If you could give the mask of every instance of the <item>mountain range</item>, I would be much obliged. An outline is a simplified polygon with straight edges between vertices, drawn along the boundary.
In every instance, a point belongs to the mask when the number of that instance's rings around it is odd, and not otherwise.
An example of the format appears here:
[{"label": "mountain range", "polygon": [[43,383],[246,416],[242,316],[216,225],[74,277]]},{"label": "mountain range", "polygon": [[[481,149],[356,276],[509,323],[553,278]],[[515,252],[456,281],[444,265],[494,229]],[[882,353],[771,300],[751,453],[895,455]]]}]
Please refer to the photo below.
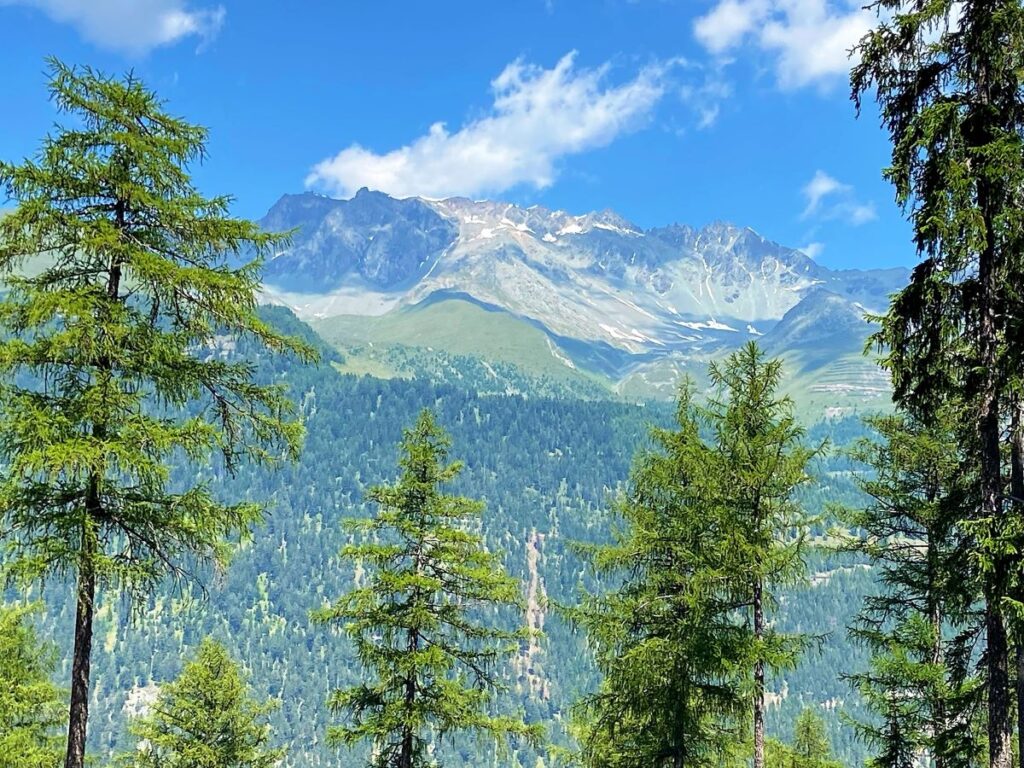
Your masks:
[{"label": "mountain range", "polygon": [[309,193],[283,196],[259,223],[267,230],[294,232],[290,242],[266,263],[264,300],[287,306],[345,352],[352,363],[394,347],[470,355],[570,379],[585,377],[612,390],[639,396],[669,395],[680,372],[699,372],[708,360],[751,339],[787,358],[807,396],[817,393],[821,402],[878,399],[888,390],[884,375],[861,354],[870,326],[864,315],[884,310],[891,294],[907,283],[908,270],[830,270],[796,249],[771,242],[751,229],[720,222],[699,229],[679,224],[643,229],[609,210],[578,215],[532,206],[464,199],[399,199],[364,189],[346,201]]}]

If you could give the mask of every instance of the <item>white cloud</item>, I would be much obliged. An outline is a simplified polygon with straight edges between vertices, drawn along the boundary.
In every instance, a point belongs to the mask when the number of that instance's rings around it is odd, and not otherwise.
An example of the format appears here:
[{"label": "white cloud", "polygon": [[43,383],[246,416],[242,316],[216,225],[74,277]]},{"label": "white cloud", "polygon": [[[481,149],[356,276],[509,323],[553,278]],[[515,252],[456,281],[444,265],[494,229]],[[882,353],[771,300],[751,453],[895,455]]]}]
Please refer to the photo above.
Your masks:
[{"label": "white cloud", "polygon": [[874,204],[857,201],[853,187],[839,181],[823,171],[818,170],[813,177],[803,188],[802,193],[806,200],[806,205],[801,215],[802,219],[814,218],[828,220],[841,220],[852,226],[858,226],[875,219],[877,214]]},{"label": "white cloud", "polygon": [[818,259],[825,249],[825,244],[820,242],[811,242],[799,249],[803,253],[810,258],[814,260]]},{"label": "white cloud", "polygon": [[732,85],[723,77],[721,65],[713,67],[697,67],[696,70],[703,73],[703,80],[698,82],[683,84],[679,90],[679,95],[684,104],[688,105],[695,113],[697,118],[697,128],[702,129],[711,127],[717,120],[721,111],[722,103],[728,100],[732,94]]},{"label": "white cloud", "polygon": [[475,196],[498,193],[523,183],[542,189],[552,184],[558,174],[559,159],[610,144],[615,138],[642,126],[666,91],[666,74],[678,61],[663,62],[643,68],[633,79],[618,85],[607,84],[609,65],[591,69],[576,68],[574,52],[563,57],[551,70],[515,60],[492,81],[493,103],[485,116],[469,121],[452,133],[443,123],[434,123],[427,133],[405,146],[380,154],[355,144],[315,165],[306,179],[307,186],[346,196],[365,186],[397,196],[447,197],[457,195]]},{"label": "white cloud", "polygon": [[89,41],[102,47],[138,55],[160,46],[167,45],[188,37],[197,37],[204,43],[216,35],[224,21],[226,12],[223,6],[201,9],[189,9],[184,0],[0,0],[0,5],[26,5],[40,9],[57,22],[71,24]]},{"label": "white cloud", "polygon": [[767,15],[770,9],[769,0],[721,0],[708,14],[697,19],[694,26],[694,32],[699,41],[713,53],[720,54],[738,45]]},{"label": "white cloud", "polygon": [[850,192],[850,187],[841,183],[824,171],[818,170],[812,179],[803,187],[803,193],[807,201],[807,205],[801,217],[806,218],[814,214],[820,209],[822,201],[827,197],[838,192]]},{"label": "white cloud", "polygon": [[862,0],[719,0],[709,13],[697,19],[694,25],[694,35],[709,51],[717,55],[725,54],[745,45],[752,44],[773,58],[777,82],[783,89],[793,89],[811,85],[829,85],[845,78],[854,62],[850,57],[850,51],[871,28],[875,20],[874,13],[863,8]]}]

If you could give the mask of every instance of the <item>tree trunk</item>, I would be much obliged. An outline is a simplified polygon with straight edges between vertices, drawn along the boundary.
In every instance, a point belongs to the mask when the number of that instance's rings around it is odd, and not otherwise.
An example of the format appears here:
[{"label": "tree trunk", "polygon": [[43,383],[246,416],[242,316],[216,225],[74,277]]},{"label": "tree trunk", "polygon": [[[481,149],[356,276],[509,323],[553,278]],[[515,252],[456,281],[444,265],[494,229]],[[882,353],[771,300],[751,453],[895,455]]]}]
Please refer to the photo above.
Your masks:
[{"label": "tree trunk", "polygon": [[[91,668],[91,655],[96,588],[96,575],[95,568],[98,546],[94,525],[102,518],[104,510],[101,495],[102,474],[90,475],[84,502],[85,511],[78,571],[75,636],[72,664],[72,680],[65,768],[84,768],[86,747]],[[122,272],[120,259],[115,255],[110,259],[106,289],[107,300],[112,303],[121,302],[120,287]],[[119,231],[125,229],[126,203],[118,199],[115,208],[115,225]],[[105,383],[109,386],[112,368],[109,359],[103,357],[95,363]],[[105,421],[102,417],[92,426],[92,437],[102,441],[108,435]]]},{"label": "tree trunk", "polygon": [[753,603],[753,617],[755,641],[759,648],[754,668],[754,700],[753,704],[754,748],[753,768],[764,768],[765,754],[765,725],[764,720],[765,676],[764,661],[761,655],[760,644],[762,640],[764,625],[763,600],[763,581],[758,577],[754,582]]},{"label": "tree trunk", "polygon": [[[1013,504],[1018,516],[1024,516],[1024,402],[1019,395],[1014,395],[1011,404],[1011,494],[1013,498]],[[1024,629],[1018,621],[1014,637],[1016,661],[1016,681],[1018,760],[1024,759]],[[1017,599],[1023,597],[1019,592]]]},{"label": "tree trunk", "polygon": [[[986,215],[988,243],[979,261],[980,309],[979,347],[982,376],[978,409],[981,476],[981,515],[990,522],[988,535],[997,541],[1003,537],[1004,520],[1002,500],[999,389],[996,377],[997,347],[995,316],[996,281],[994,244],[995,232],[990,218]],[[1006,594],[1008,568],[1007,557],[997,551],[992,554],[992,570],[986,575],[985,594],[985,621],[987,638],[988,714],[989,760],[990,768],[1011,768],[1012,754],[1012,730],[1009,676],[1009,649],[1006,623],[1002,608],[1002,601]],[[979,192],[981,208],[986,212],[988,207],[983,194]]]},{"label": "tree trunk", "polygon": [[[929,532],[928,553],[928,595],[931,625],[933,634],[931,663],[940,668],[944,665],[943,626],[941,602],[936,594],[939,567],[936,537],[936,533],[933,529]],[[937,738],[947,730],[946,712],[943,699],[939,698],[934,703],[931,726],[933,738]],[[944,756],[933,751],[933,768],[944,768]]]},{"label": "tree trunk", "polygon": [[96,583],[95,571],[96,542],[90,519],[83,526],[82,552],[78,570],[78,577],[75,634],[72,667],[71,694],[65,768],[84,768],[89,700],[94,607]]},{"label": "tree trunk", "polygon": [[[992,183],[983,172],[977,176],[977,205],[983,222],[985,239],[978,256],[978,329],[976,341],[977,366],[981,373],[978,384],[977,419],[980,454],[980,515],[989,522],[988,536],[993,540],[992,565],[984,586],[987,645],[986,652],[988,695],[989,768],[1012,768],[1012,733],[1007,626],[1002,607],[1008,584],[1009,562],[998,546],[1004,532],[1001,441],[997,314],[1000,249],[997,236],[996,222],[1000,202],[994,199]],[[992,141],[994,133],[989,110],[992,100],[992,85],[988,59],[978,61],[976,76],[976,108],[981,124],[973,149],[982,150]],[[992,30],[976,28],[968,33],[985,34]],[[991,22],[991,17],[981,15],[982,26]]]},{"label": "tree trunk", "polygon": [[[414,734],[411,726],[406,723],[403,727],[403,731],[401,747],[399,757],[398,768],[413,768],[414,746]],[[405,701],[407,712],[411,709],[415,702],[416,690],[416,684],[415,679],[410,677],[406,680]],[[410,649],[414,650],[415,646],[410,642]]]}]

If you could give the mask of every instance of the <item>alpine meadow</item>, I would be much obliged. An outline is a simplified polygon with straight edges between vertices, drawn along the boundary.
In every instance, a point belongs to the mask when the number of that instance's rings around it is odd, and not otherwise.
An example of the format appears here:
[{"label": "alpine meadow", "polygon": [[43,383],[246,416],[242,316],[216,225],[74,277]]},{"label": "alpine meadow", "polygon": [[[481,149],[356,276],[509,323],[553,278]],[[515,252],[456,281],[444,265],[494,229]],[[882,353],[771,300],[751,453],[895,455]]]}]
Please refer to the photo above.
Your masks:
[{"label": "alpine meadow", "polygon": [[1024,5],[1023,0],[548,0],[489,6],[465,2],[207,5],[204,0],[0,0],[5,125],[0,152],[0,768],[1021,768],[1024,760]]}]

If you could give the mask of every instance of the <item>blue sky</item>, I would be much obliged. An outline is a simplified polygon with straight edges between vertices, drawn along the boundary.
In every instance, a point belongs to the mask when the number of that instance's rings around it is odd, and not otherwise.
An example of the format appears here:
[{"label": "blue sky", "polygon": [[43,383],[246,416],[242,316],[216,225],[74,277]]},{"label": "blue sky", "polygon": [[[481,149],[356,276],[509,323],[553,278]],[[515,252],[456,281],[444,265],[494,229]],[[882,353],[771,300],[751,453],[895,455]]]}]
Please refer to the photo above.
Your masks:
[{"label": "blue sky", "polygon": [[44,57],[51,55],[114,73],[132,69],[167,100],[171,111],[210,127],[209,159],[194,174],[205,193],[233,193],[238,214],[258,218],[283,193],[311,189],[344,197],[363,185],[400,195],[487,197],[563,209],[576,213],[609,207],[643,226],[725,220],[752,227],[771,239],[803,249],[829,267],[869,267],[913,264],[909,230],[882,175],[889,149],[872,108],[857,120],[848,97],[846,52],[872,21],[858,0],[521,0],[502,2],[347,0],[284,3],[244,0],[0,0],[0,101],[6,106],[0,129],[0,157],[13,161],[32,153],[57,118],[45,92]]}]

